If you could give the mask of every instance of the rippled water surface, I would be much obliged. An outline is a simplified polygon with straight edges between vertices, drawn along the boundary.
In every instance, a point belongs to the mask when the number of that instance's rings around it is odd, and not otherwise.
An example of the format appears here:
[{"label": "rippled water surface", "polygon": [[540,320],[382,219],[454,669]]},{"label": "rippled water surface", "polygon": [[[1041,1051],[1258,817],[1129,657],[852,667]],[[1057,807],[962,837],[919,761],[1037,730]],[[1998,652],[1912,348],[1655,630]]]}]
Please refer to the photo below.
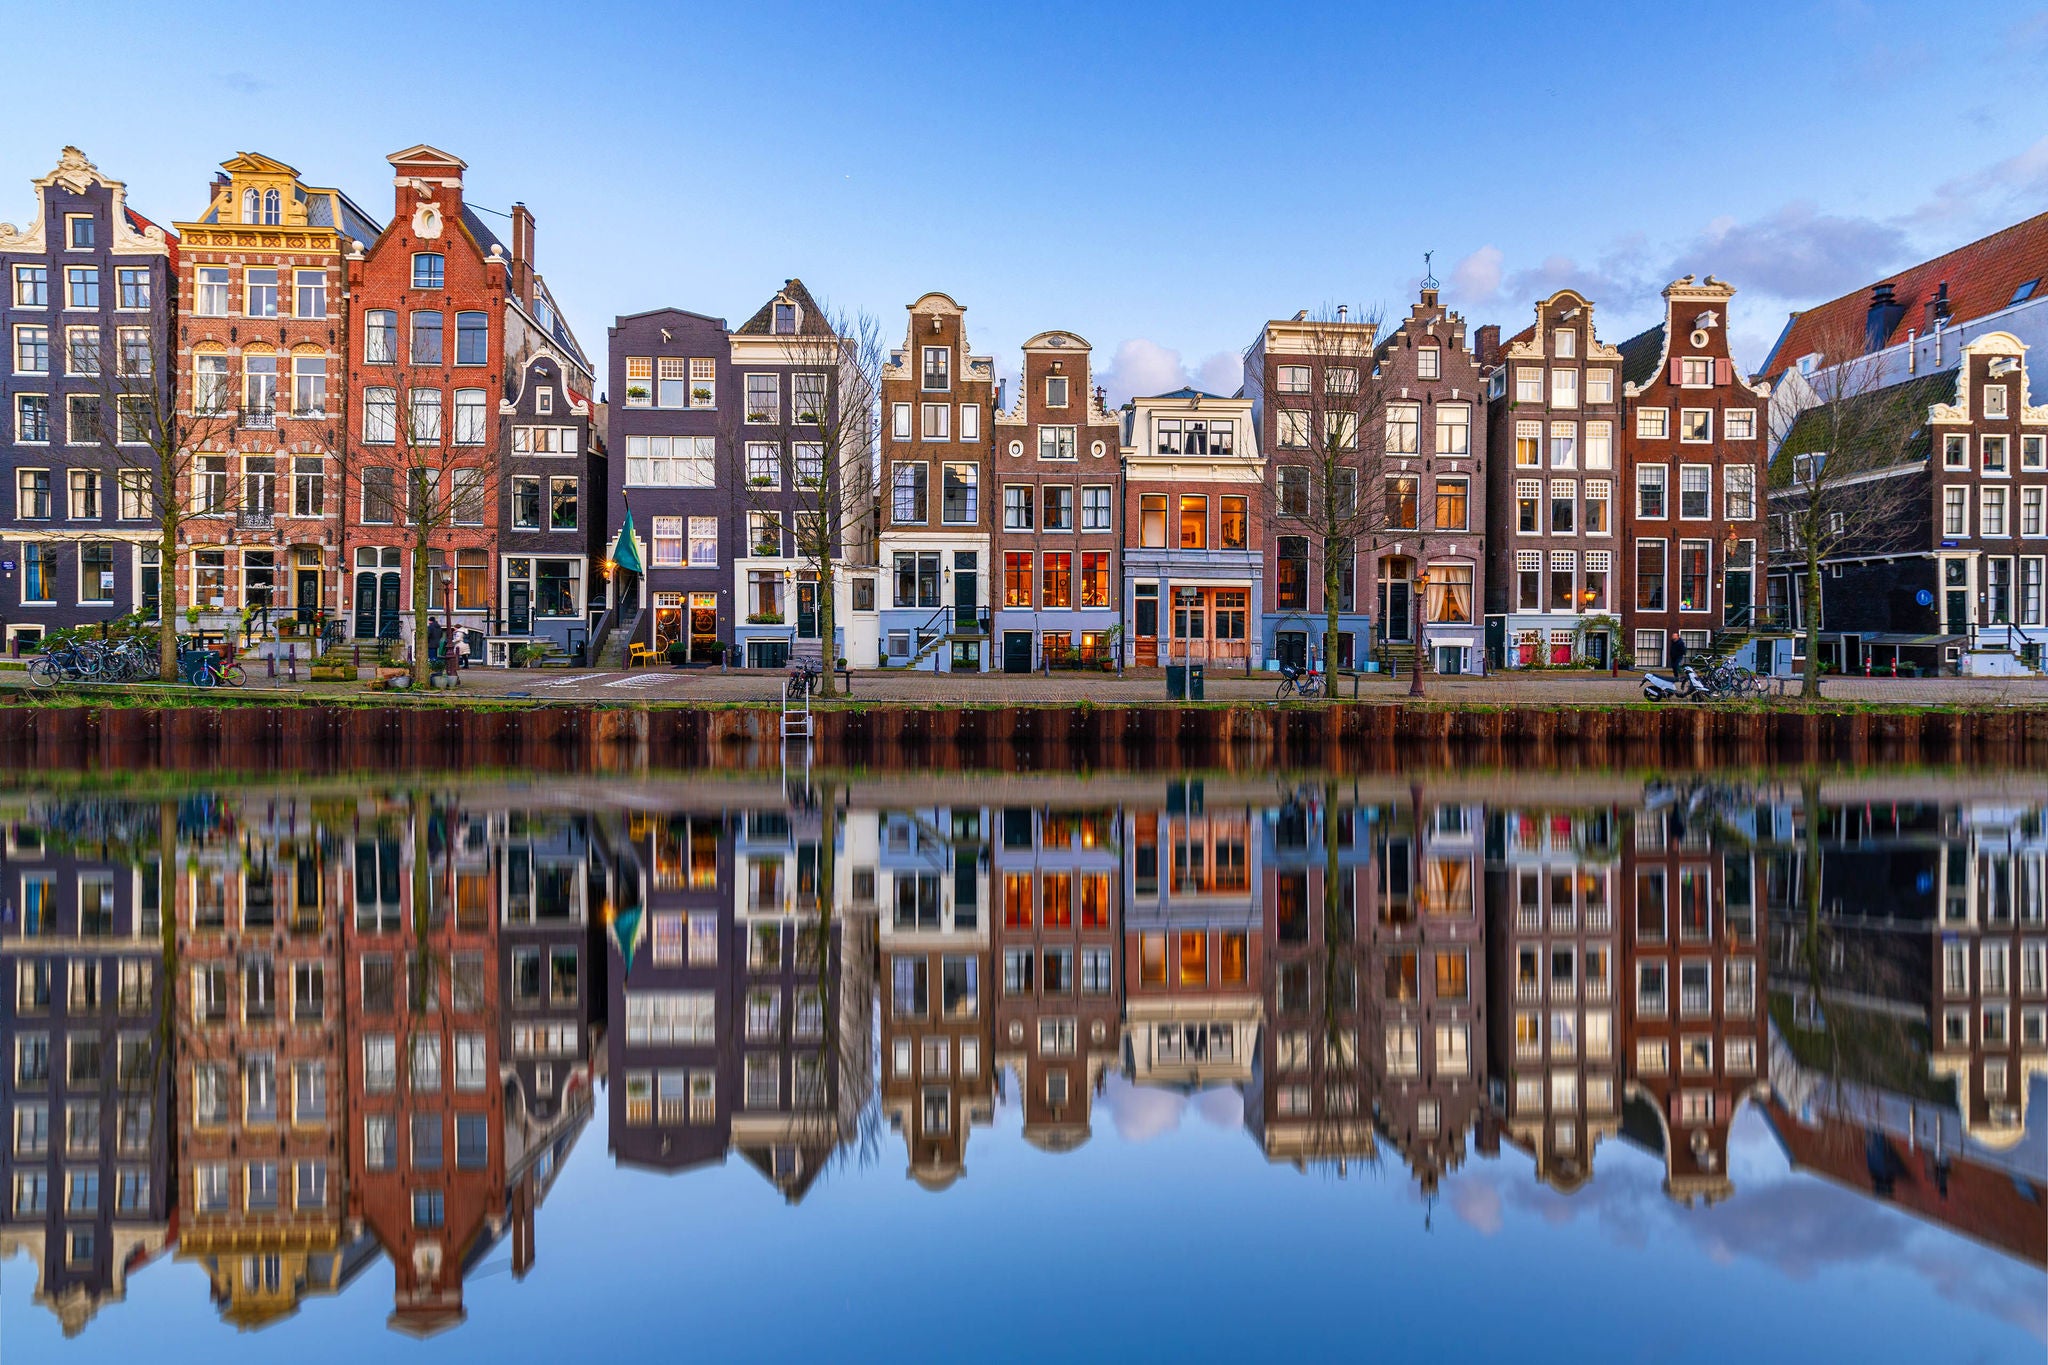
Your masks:
[{"label": "rippled water surface", "polygon": [[379,777],[224,788],[159,777],[0,796],[0,1143],[0,1349],[13,1361],[278,1358],[360,1361],[385,1351],[525,1359],[623,1349],[725,1359],[1378,1356],[1399,1349],[1524,1358],[2040,1360],[2048,1330],[2048,780],[2003,776],[1690,778],[1583,774],[1402,778],[560,779],[541,784]]}]

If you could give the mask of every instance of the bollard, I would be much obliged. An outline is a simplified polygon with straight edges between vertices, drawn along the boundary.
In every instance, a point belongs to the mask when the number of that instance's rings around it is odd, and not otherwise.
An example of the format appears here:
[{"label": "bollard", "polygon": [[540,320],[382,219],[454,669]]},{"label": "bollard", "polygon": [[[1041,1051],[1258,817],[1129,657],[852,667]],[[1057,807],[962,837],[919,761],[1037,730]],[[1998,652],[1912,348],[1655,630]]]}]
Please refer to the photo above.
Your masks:
[{"label": "bollard", "polygon": [[287,667],[288,671],[288,680],[293,683],[297,683],[296,662],[296,641],[288,643]]},{"label": "bollard", "polygon": [[266,677],[270,680],[274,681],[277,675],[276,670],[276,661],[274,652],[266,654],[265,662],[266,666]]}]

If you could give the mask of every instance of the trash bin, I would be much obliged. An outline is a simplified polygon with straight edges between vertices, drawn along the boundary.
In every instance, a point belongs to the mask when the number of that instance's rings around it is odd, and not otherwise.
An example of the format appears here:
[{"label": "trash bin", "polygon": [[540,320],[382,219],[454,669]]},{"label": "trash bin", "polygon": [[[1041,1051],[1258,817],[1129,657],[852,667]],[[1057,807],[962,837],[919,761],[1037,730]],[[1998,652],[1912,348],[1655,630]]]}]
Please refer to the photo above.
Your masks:
[{"label": "trash bin", "polygon": [[199,685],[206,664],[212,657],[212,651],[205,649],[190,649],[180,651],[178,658],[180,679],[188,685]]},{"label": "trash bin", "polygon": [[1167,694],[1169,700],[1183,700],[1187,697],[1188,681],[1188,666],[1168,664],[1166,668]]},{"label": "trash bin", "polygon": [[1188,700],[1201,701],[1205,696],[1205,664],[1192,664],[1187,667],[1186,692]]}]

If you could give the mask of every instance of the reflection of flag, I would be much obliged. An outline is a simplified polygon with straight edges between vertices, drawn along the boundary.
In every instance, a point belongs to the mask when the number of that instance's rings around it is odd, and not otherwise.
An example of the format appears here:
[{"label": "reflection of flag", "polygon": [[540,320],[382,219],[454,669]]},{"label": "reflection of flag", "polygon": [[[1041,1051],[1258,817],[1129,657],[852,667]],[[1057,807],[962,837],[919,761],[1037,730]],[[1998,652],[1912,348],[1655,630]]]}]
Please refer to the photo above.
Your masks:
[{"label": "reflection of flag", "polygon": [[612,552],[612,558],[619,567],[636,574],[644,573],[640,542],[635,529],[632,512],[629,507]]},{"label": "reflection of flag", "polygon": [[643,907],[637,906],[631,909],[620,912],[613,917],[609,926],[613,939],[621,954],[625,970],[630,972],[644,925],[645,912]]}]

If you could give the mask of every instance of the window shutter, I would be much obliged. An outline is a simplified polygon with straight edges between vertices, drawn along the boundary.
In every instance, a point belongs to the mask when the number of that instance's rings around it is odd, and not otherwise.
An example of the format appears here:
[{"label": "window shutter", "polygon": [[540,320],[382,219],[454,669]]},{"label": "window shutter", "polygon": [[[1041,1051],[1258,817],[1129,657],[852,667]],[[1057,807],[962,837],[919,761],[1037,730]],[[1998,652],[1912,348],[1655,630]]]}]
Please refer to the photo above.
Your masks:
[{"label": "window shutter", "polygon": [[1669,360],[1669,382],[1676,386],[1682,382],[1682,362],[1680,358],[1674,357]]},{"label": "window shutter", "polygon": [[1714,363],[1715,382],[1717,386],[1724,386],[1732,383],[1732,362],[1725,358],[1717,358]]}]

